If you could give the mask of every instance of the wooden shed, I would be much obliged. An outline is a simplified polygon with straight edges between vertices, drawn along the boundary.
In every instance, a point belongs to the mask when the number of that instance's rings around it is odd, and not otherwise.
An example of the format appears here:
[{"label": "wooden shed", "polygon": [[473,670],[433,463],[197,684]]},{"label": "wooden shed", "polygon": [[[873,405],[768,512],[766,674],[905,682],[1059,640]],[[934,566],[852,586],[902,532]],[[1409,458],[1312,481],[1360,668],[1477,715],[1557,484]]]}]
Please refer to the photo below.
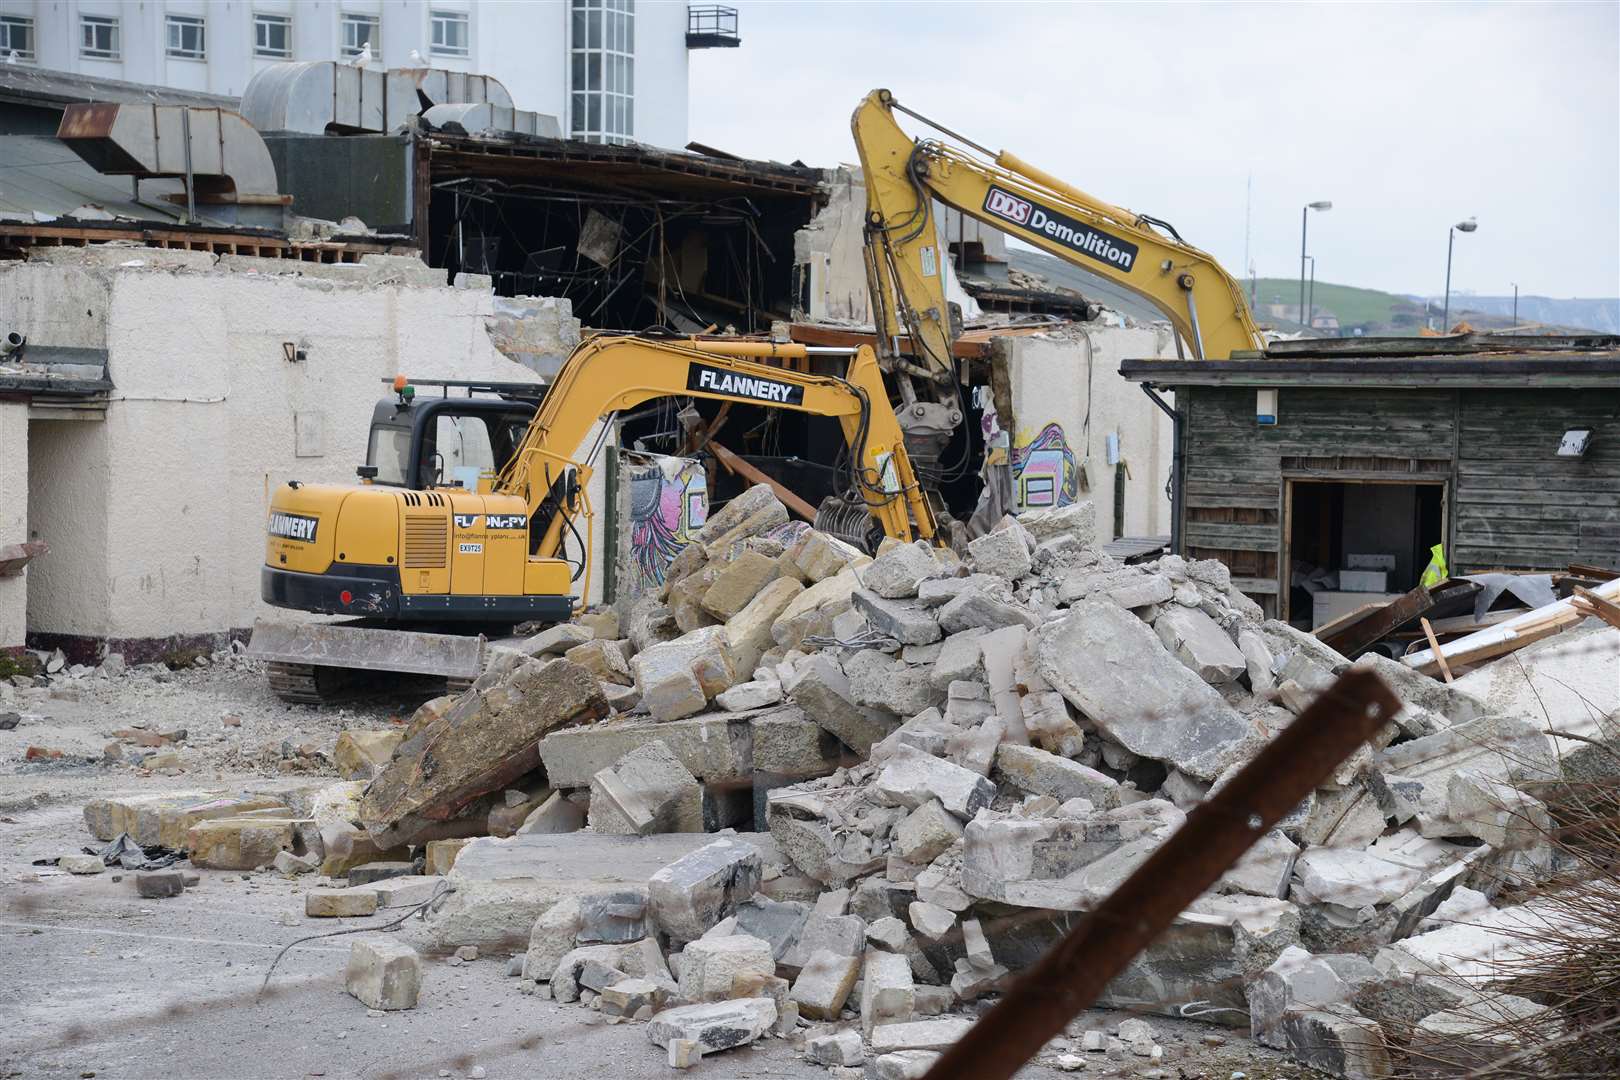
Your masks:
[{"label": "wooden shed", "polygon": [[1494,569],[1561,570],[1573,563],[1620,568],[1620,336],[1543,337],[1473,335],[1447,338],[1313,340],[1274,343],[1263,358],[1223,361],[1131,360],[1120,371],[1173,408],[1177,424],[1172,489],[1175,550],[1190,558],[1218,558],[1268,614],[1308,626],[1417,584],[1436,546],[1441,544],[1453,575]]}]

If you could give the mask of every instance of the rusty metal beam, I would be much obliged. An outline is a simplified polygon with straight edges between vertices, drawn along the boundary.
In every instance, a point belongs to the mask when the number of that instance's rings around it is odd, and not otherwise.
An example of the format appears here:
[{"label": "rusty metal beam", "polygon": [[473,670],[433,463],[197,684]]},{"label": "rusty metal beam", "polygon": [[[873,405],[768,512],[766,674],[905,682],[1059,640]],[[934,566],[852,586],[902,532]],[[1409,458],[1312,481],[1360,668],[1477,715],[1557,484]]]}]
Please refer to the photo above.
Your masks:
[{"label": "rusty metal beam", "polygon": [[1008,1080],[1077,1014],[1094,1004],[1107,984],[1230,866],[1364,742],[1399,712],[1401,705],[1389,688],[1372,672],[1352,670],[1343,675],[1218,793],[1193,810],[1184,826],[1159,848],[1086,919],[1011,986],[998,1004],[936,1062],[925,1080]]}]

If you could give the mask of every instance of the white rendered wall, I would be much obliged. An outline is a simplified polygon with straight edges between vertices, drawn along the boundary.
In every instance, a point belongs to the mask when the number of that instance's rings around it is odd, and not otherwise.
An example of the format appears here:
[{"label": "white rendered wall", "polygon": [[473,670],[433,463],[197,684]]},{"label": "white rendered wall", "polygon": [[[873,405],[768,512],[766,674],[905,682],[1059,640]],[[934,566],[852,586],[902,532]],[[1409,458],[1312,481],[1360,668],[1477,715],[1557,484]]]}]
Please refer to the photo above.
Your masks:
[{"label": "white rendered wall", "polygon": [[[28,428],[26,403],[0,401],[0,548],[27,541],[28,475]],[[0,576],[0,649],[21,646],[24,641],[28,570],[19,575],[11,577]]]},{"label": "white rendered wall", "polygon": [[[353,484],[355,466],[363,462],[371,410],[396,372],[420,378],[530,381],[536,376],[495,349],[485,328],[496,308],[486,283],[460,290],[429,283],[439,276],[411,258],[371,258],[362,266],[324,266],[145,249],[67,249],[0,270],[0,309],[17,312],[30,339],[39,343],[101,345],[96,341],[52,339],[91,311],[105,314],[82,322],[103,325],[115,392],[104,422],[35,421],[31,426],[30,523],[53,547],[30,583],[29,631],[118,638],[152,638],[240,629],[270,611],[257,599],[265,513],[271,492],[288,480]],[[295,437],[299,424],[320,430],[317,456],[296,456]],[[284,360],[282,342],[295,341],[308,355],[302,364]],[[590,492],[594,505],[607,505],[600,476]],[[560,338],[577,325],[563,319]]]},{"label": "white rendered wall", "polygon": [[[1044,461],[1055,463],[1065,450],[1087,478],[1075,497],[1095,503],[1099,539],[1110,540],[1116,531],[1130,536],[1169,535],[1171,518],[1166,486],[1173,457],[1173,424],[1134,384],[1118,375],[1121,360],[1175,355],[1168,327],[1134,327],[1076,324],[1056,333],[996,339],[996,375],[1006,375],[1013,416],[998,418],[1014,448],[1029,448],[1053,424],[1062,438],[1055,455],[1048,449]],[[1114,479],[1119,468],[1126,472],[1123,528],[1115,520]],[[1121,466],[1107,464],[1106,437],[1110,432],[1119,435]],[[1021,480],[1015,467],[1012,487],[1017,510],[1035,508],[1018,504]]]}]

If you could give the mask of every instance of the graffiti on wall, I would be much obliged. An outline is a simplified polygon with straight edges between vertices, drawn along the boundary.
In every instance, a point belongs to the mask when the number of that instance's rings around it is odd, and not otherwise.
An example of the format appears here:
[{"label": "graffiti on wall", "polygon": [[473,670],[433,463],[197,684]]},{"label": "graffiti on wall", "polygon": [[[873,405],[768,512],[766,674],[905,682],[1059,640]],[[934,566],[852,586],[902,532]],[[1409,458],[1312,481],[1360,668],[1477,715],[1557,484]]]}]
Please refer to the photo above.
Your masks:
[{"label": "graffiti on wall", "polygon": [[662,457],[643,465],[629,465],[626,470],[630,492],[629,571],[627,586],[631,597],[639,596],[663,583],[669,565],[707,520],[708,503],[705,472],[700,462],[684,458]]},{"label": "graffiti on wall", "polygon": [[1079,493],[1079,474],[1077,458],[1067,445],[1062,426],[1054,422],[1046,424],[1031,440],[1014,440],[1010,455],[1015,500],[1020,510],[1070,505],[1077,500]]}]

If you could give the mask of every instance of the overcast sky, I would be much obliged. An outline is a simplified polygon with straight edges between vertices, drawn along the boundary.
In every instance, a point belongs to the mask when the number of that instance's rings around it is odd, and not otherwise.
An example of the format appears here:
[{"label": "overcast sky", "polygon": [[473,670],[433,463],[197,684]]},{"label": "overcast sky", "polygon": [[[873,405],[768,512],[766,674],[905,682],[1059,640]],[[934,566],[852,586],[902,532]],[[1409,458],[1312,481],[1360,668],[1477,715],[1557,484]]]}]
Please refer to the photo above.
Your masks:
[{"label": "overcast sky", "polygon": [[935,3],[730,0],[740,11],[741,47],[692,53],[690,137],[741,155],[824,166],[855,161],[848,117],[867,90],[886,86],[906,105],[992,148],[1006,148],[1105,200],[1166,219],[1235,274],[1244,276],[1246,183],[1252,175],[1251,256],[1261,276],[1298,277],[1301,205],[1331,199],[1333,210],[1310,215],[1310,247],[1320,280],[1419,294],[1438,294],[1444,287],[1447,226],[1475,214],[1479,231],[1457,237],[1452,288],[1484,294],[1525,293],[1564,297],[1620,296],[1620,3],[1192,4]]}]

